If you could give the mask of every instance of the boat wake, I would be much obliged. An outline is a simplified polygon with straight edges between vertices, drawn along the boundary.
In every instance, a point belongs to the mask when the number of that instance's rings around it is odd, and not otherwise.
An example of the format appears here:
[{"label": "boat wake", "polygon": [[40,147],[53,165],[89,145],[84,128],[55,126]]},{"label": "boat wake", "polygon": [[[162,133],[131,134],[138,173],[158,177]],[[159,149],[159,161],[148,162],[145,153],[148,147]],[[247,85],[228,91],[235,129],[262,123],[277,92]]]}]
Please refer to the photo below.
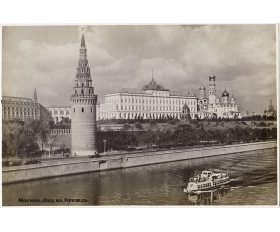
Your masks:
[{"label": "boat wake", "polygon": [[244,177],[236,177],[238,178],[230,179],[231,182],[237,181],[240,181],[244,179]]},{"label": "boat wake", "polygon": [[237,186],[233,187],[230,187],[230,190],[238,189],[244,187],[242,186]]}]

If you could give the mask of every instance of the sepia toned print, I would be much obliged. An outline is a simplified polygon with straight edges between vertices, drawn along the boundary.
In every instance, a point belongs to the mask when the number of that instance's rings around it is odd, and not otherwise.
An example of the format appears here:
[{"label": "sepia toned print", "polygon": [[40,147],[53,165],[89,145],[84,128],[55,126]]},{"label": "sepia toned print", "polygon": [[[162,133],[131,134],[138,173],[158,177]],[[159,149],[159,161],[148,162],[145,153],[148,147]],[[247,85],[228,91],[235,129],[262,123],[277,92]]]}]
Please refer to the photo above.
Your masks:
[{"label": "sepia toned print", "polygon": [[2,190],[2,206],[43,206],[168,205],[184,206],[197,205],[226,206],[265,205],[277,205],[277,161],[276,34],[276,25],[96,25],[81,26],[2,26],[2,33]]}]

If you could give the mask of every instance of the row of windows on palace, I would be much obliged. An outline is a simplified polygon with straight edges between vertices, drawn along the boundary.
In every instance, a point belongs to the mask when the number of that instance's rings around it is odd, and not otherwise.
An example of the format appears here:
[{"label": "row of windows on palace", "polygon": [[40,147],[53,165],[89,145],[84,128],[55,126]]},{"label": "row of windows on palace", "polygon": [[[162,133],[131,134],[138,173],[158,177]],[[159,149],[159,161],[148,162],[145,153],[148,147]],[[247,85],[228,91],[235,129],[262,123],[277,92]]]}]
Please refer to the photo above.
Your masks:
[{"label": "row of windows on palace", "polygon": [[[135,102],[136,103],[148,103],[153,104],[151,103],[158,104],[182,104],[186,103],[189,105],[196,105],[196,99],[194,99],[190,101],[179,100],[169,99],[170,100],[166,99],[137,99],[136,97]],[[134,99],[126,98],[121,98],[121,103],[134,103]],[[116,103],[118,102],[116,98],[107,98],[106,100],[105,98],[105,103]]]},{"label": "row of windows on palace", "polygon": [[[33,108],[30,109],[30,108],[13,107],[5,107],[4,105],[3,110],[3,115],[19,115],[30,116],[34,116],[38,115],[36,113],[37,109]],[[38,112],[39,114],[39,109]]]},{"label": "row of windows on palace", "polygon": [[3,111],[3,115],[5,116],[6,114],[7,116],[11,115],[14,116],[12,115],[20,116],[18,115],[23,116],[21,115],[26,116],[35,116],[37,115],[36,112],[21,112],[7,111]]},{"label": "row of windows on palace", "polygon": [[27,105],[34,105],[34,103],[32,102],[24,102],[20,100],[18,101],[12,101],[10,98],[9,101],[5,101],[5,103],[11,105],[12,104]]},{"label": "row of windows on palace", "polygon": [[[150,106],[142,106],[141,108],[141,105],[137,106],[138,105],[133,106],[135,105],[121,105],[120,110],[136,110],[157,111],[181,111],[181,107],[179,106],[154,106],[156,105]],[[101,110],[119,110],[119,109],[118,105],[103,105],[101,108]],[[192,106],[194,107],[190,107],[190,111],[196,111],[196,106]],[[105,109],[106,108],[108,109]]]},{"label": "row of windows on palace", "polygon": [[[14,110],[18,111],[18,110],[22,111],[26,111],[26,108],[28,112],[29,110],[29,108],[14,107],[5,107],[4,105],[3,110],[3,111],[8,110],[9,111],[10,110]],[[35,108],[31,108],[30,111],[36,111],[36,109]]]},{"label": "row of windows on palace", "polygon": [[[54,112],[50,111],[49,110],[50,114],[54,115],[58,115],[58,111],[60,114],[60,115],[64,115],[64,110],[60,110],[60,112],[57,110],[52,111]],[[68,110],[67,109],[65,114],[68,115],[70,114],[70,111]]]}]

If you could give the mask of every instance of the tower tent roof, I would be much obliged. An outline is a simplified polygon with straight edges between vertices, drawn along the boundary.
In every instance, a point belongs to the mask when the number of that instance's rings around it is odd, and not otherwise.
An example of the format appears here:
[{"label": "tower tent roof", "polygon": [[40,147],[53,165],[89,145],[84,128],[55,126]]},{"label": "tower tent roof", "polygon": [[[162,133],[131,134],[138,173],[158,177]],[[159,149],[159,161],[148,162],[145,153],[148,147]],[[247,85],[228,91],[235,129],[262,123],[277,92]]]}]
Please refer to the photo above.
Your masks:
[{"label": "tower tent roof", "polygon": [[36,87],[34,90],[33,101],[36,102],[37,102],[37,98]]},{"label": "tower tent roof", "polygon": [[85,47],[85,43],[84,34],[82,34],[81,45],[81,47]]}]

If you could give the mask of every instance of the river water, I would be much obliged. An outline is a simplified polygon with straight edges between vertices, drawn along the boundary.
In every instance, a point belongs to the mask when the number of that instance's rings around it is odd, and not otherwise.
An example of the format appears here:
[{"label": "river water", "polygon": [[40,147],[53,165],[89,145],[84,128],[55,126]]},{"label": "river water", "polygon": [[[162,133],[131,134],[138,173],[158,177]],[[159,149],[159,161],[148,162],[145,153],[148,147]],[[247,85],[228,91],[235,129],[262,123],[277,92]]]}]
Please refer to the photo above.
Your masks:
[{"label": "river water", "polygon": [[[2,202],[3,206],[50,206],[54,205],[65,206],[102,206],[149,205],[172,205],[176,206],[199,205],[277,205],[277,149],[267,149],[220,156],[152,165],[125,169],[83,174],[10,184],[6,184],[2,186]],[[186,187],[189,177],[204,170],[211,170],[215,172],[228,172],[232,182],[223,188],[191,195],[183,192],[183,188]]]}]

